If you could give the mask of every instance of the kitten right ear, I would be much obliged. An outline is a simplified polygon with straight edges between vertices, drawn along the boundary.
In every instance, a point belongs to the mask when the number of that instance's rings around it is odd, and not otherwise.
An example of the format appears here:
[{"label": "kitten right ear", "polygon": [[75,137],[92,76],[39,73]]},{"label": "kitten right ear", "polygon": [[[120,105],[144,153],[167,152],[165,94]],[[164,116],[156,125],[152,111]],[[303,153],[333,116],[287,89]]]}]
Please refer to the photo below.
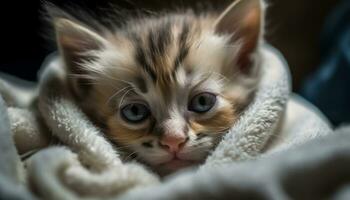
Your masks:
[{"label": "kitten right ear", "polygon": [[241,47],[238,54],[238,64],[241,70],[246,72],[250,70],[251,58],[255,51],[259,43],[262,38],[263,25],[263,9],[262,0],[235,0],[221,15],[217,20],[215,25],[216,33],[221,34],[227,34],[231,35],[231,42],[241,41]]},{"label": "kitten right ear", "polygon": [[54,19],[54,24],[56,33],[56,37],[59,48],[62,55],[64,59],[65,63],[69,69],[75,71],[74,69],[79,66],[76,64],[82,63],[91,56],[87,54],[88,52],[101,50],[106,44],[106,40],[95,32],[89,29],[70,20],[63,18]]},{"label": "kitten right ear", "polygon": [[68,80],[72,88],[75,95],[79,98],[83,98],[88,92],[91,86],[90,74],[90,70],[85,68],[82,64],[90,61],[95,58],[94,52],[101,50],[106,47],[107,41],[101,36],[97,33],[92,30],[70,20],[65,18],[57,18],[53,20],[56,33],[56,38],[60,53],[70,75],[73,74],[73,76],[69,76]]}]

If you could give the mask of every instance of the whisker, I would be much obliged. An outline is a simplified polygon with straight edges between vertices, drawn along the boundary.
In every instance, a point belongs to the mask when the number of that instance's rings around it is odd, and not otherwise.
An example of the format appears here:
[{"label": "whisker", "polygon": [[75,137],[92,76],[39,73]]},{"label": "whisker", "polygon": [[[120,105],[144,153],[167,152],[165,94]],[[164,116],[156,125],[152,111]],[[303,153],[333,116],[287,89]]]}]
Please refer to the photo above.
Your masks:
[{"label": "whisker", "polygon": [[[130,138],[128,137],[112,136],[109,136],[109,138],[117,140],[117,141],[121,139],[121,140],[126,139],[126,140],[130,140]],[[138,136],[133,138],[132,140],[137,140],[145,136],[141,135],[140,135]]]},{"label": "whisker", "polygon": [[[128,161],[131,160],[131,157],[136,154],[137,152],[133,152],[129,154],[128,156],[123,160]],[[130,159],[129,159],[130,158]]]},{"label": "whisker", "polygon": [[129,89],[133,87],[131,86],[127,86],[123,88],[115,93],[110,97],[108,99],[106,102],[106,104],[109,104],[111,100],[119,94],[127,89]]},{"label": "whisker", "polygon": [[134,145],[125,145],[121,146],[117,145],[116,148],[119,149],[126,149],[131,147]]},{"label": "whisker", "polygon": [[119,106],[120,108],[122,104],[124,100],[124,99],[128,93],[134,90],[134,88],[130,88],[132,89],[127,90],[123,95],[120,101]]},{"label": "whisker", "polygon": [[113,77],[108,76],[106,77],[112,80],[119,81],[127,84],[133,86],[133,83],[129,81],[124,80]]}]

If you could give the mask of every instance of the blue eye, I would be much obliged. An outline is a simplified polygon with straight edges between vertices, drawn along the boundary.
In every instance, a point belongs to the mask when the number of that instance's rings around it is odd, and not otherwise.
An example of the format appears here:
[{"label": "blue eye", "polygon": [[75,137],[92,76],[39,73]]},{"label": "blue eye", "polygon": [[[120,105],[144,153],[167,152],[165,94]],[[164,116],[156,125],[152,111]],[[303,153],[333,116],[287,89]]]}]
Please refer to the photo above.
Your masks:
[{"label": "blue eye", "polygon": [[210,93],[204,92],[206,93],[201,93],[193,97],[190,102],[188,106],[188,110],[199,113],[203,113],[208,111],[215,105],[216,101],[216,95]]},{"label": "blue eye", "polygon": [[144,105],[142,104],[137,103],[133,103],[127,105],[122,108],[121,113],[122,117],[128,122],[133,123],[139,123],[143,121],[149,117],[150,113],[149,109]]}]

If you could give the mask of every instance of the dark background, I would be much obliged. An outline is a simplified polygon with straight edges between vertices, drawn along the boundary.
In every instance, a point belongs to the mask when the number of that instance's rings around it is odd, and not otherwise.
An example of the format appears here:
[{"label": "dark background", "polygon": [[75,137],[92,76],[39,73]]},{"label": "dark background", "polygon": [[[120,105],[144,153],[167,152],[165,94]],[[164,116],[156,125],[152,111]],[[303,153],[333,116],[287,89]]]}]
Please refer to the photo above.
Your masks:
[{"label": "dark background", "polygon": [[[269,0],[269,6],[267,18],[267,32],[266,36],[269,42],[281,50],[289,63],[292,72],[294,89],[297,90],[306,76],[312,72],[317,67],[320,62],[319,51],[319,37],[325,18],[333,8],[338,1],[336,0],[321,0],[317,1],[295,0]],[[48,34],[42,19],[42,1],[35,0],[25,1],[9,1],[1,2],[0,11],[0,22],[1,26],[0,35],[1,44],[0,71],[12,74],[28,80],[36,80],[36,73],[46,55],[54,50],[53,46],[43,37]],[[174,6],[188,7],[205,2],[212,5],[217,9],[223,8],[231,2],[231,0],[176,0],[125,0],[119,1],[115,0],[106,1],[108,0],[62,1],[58,1],[52,0],[51,2],[60,6],[70,4],[75,4],[95,11],[97,7],[107,7],[111,4],[117,5],[121,8],[133,9],[140,8],[157,11],[164,8],[168,9]]]}]

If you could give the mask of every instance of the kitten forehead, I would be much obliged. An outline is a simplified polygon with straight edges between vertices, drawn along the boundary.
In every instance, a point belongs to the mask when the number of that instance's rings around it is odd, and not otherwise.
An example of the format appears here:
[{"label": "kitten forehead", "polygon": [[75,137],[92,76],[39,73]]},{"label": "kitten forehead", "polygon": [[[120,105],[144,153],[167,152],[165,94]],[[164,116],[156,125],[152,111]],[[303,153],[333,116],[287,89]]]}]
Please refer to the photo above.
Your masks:
[{"label": "kitten forehead", "polygon": [[147,25],[146,28],[146,33],[139,35],[135,35],[131,38],[134,42],[135,50],[135,59],[139,65],[150,77],[154,82],[161,83],[173,81],[176,71],[188,54],[188,38],[190,29],[187,21],[176,19],[165,18],[157,23],[149,26],[147,32]]},{"label": "kitten forehead", "polygon": [[[234,60],[235,53],[234,51],[239,48],[232,45],[228,45],[228,37],[216,35],[210,32],[207,32],[202,35],[200,39],[196,41],[195,47],[191,49],[188,58],[188,65],[191,66],[197,70],[202,71],[213,71],[220,72],[222,66],[226,65],[230,61]],[[229,58],[231,60],[226,60]]]},{"label": "kitten forehead", "polygon": [[[155,84],[165,93],[170,90],[169,86],[175,84],[184,87],[188,81],[188,74],[195,73],[204,73],[211,72],[220,73],[222,67],[226,62],[227,53],[232,52],[232,46],[227,45],[228,41],[228,37],[216,36],[210,26],[204,26],[197,22],[183,20],[180,24],[177,20],[172,25],[167,21],[165,25],[159,27],[159,31],[153,30],[144,35],[143,40],[136,36],[135,49],[135,59],[141,70],[145,76],[144,79],[151,79],[150,84]],[[159,35],[164,33],[164,37]],[[165,26],[167,31],[163,30]]]}]

